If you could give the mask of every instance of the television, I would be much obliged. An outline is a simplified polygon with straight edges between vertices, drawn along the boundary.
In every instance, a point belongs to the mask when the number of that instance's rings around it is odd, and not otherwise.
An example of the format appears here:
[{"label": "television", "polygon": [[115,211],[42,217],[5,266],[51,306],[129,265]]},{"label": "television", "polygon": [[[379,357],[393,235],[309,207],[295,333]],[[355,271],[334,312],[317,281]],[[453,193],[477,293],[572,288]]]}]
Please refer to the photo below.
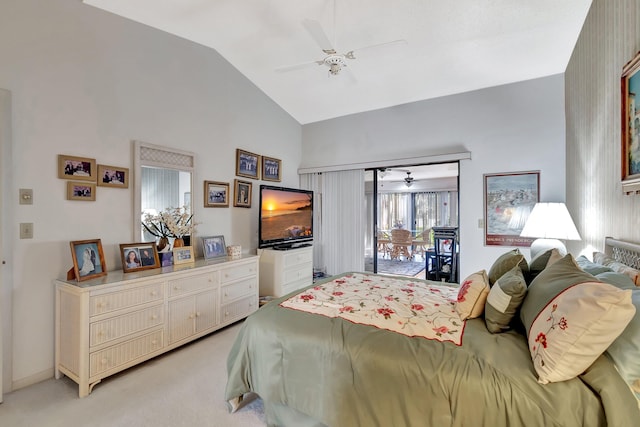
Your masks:
[{"label": "television", "polygon": [[273,186],[262,184],[260,189],[259,234],[259,248],[270,248],[284,250],[308,245],[313,239],[313,191]]}]

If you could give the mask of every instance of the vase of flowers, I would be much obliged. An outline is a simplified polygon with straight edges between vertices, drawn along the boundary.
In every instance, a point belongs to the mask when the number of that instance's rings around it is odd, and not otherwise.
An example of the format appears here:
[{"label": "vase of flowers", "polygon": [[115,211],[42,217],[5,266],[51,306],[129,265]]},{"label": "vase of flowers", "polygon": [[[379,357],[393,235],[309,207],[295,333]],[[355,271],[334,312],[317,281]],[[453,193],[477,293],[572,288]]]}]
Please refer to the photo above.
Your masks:
[{"label": "vase of flowers", "polygon": [[159,239],[158,244],[158,249],[161,250],[168,246],[169,237],[174,239],[174,247],[178,247],[184,245],[184,237],[194,233],[197,223],[192,221],[192,214],[189,213],[186,206],[176,208],[168,208],[162,211],[157,214],[145,213],[142,222],[143,229]]}]

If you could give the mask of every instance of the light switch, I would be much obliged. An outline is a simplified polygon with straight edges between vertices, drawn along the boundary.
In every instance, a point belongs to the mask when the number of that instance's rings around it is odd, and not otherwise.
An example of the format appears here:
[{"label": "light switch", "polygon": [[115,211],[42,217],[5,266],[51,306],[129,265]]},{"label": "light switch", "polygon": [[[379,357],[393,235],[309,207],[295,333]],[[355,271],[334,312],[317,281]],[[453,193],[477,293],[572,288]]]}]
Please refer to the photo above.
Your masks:
[{"label": "light switch", "polygon": [[33,204],[33,190],[31,189],[19,189],[19,204],[28,205],[29,205]]},{"label": "light switch", "polygon": [[480,218],[479,220],[478,218],[478,228],[483,229],[484,227],[484,219]]},{"label": "light switch", "polygon": [[32,239],[33,237],[33,223],[20,223],[20,239]]}]

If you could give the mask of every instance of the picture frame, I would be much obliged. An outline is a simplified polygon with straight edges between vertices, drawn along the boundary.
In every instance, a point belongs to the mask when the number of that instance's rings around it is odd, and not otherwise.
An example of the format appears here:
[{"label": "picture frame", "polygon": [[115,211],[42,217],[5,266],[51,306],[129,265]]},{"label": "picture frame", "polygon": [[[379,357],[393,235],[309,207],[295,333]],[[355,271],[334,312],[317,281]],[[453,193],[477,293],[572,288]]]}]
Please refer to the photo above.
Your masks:
[{"label": "picture frame", "polygon": [[282,160],[270,157],[262,156],[262,179],[266,181],[270,181],[281,182],[281,161]]},{"label": "picture frame", "polygon": [[169,251],[165,252],[160,252],[158,253],[160,260],[161,264],[161,267],[166,267],[173,266],[173,253],[172,251]]},{"label": "picture frame", "polygon": [[101,239],[90,239],[88,240],[71,241],[70,246],[73,262],[73,267],[67,272],[67,279],[71,280],[74,279],[79,282],[88,280],[107,275],[107,269],[102,246]]},{"label": "picture frame", "polygon": [[242,177],[260,180],[261,162],[261,156],[241,149],[236,149],[236,175]]},{"label": "picture frame", "polygon": [[67,200],[86,201],[96,201],[96,184],[94,183],[69,181],[67,184]]},{"label": "picture frame", "polygon": [[624,66],[621,77],[621,116],[622,120],[621,133],[622,137],[621,146],[621,181],[623,192],[627,194],[640,192],[640,52],[638,52],[631,61]]},{"label": "picture frame", "polygon": [[229,207],[229,194],[230,186],[228,182],[208,181],[204,181],[204,207]]},{"label": "picture frame", "polygon": [[529,247],[534,238],[519,237],[532,209],[539,200],[539,193],[540,171],[527,171],[525,172],[511,172],[491,174],[484,174],[484,220],[485,246],[516,246]]},{"label": "picture frame", "polygon": [[119,188],[125,189],[129,187],[129,169],[124,167],[111,166],[98,164],[97,169],[98,167],[97,178],[98,176],[97,185],[100,186]]},{"label": "picture frame", "polygon": [[203,247],[204,259],[213,259],[217,258],[226,257],[226,247],[224,237],[225,236],[220,235],[216,236],[203,237],[202,241]]},{"label": "picture frame", "polygon": [[155,242],[143,242],[139,243],[133,243],[121,244],[119,245],[123,271],[125,273],[157,268],[161,267],[160,260]]},{"label": "picture frame", "polygon": [[252,194],[252,183],[250,182],[238,180],[236,179],[234,182],[234,206],[237,207],[251,208]]},{"label": "picture frame", "polygon": [[174,248],[172,252],[173,252],[173,261],[174,265],[184,264],[191,263],[195,262],[194,252],[192,246],[184,246],[182,247]]},{"label": "picture frame", "polygon": [[69,179],[77,181],[96,181],[97,172],[96,165],[96,160],[91,158],[79,157],[60,154],[62,155],[58,155],[58,178],[63,179]]}]

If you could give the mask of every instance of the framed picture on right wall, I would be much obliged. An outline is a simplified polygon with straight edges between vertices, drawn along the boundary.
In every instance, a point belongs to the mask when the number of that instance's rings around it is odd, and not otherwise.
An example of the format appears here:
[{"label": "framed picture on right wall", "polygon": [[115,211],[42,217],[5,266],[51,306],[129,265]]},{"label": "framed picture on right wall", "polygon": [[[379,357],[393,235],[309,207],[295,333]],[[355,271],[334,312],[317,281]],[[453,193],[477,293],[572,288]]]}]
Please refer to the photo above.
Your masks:
[{"label": "framed picture on right wall", "polygon": [[633,193],[640,192],[640,52],[638,52],[633,59],[624,66],[621,79],[621,91],[622,95],[621,104],[622,130],[621,128],[622,142],[621,152],[622,174],[622,184],[623,192],[627,193]]}]

